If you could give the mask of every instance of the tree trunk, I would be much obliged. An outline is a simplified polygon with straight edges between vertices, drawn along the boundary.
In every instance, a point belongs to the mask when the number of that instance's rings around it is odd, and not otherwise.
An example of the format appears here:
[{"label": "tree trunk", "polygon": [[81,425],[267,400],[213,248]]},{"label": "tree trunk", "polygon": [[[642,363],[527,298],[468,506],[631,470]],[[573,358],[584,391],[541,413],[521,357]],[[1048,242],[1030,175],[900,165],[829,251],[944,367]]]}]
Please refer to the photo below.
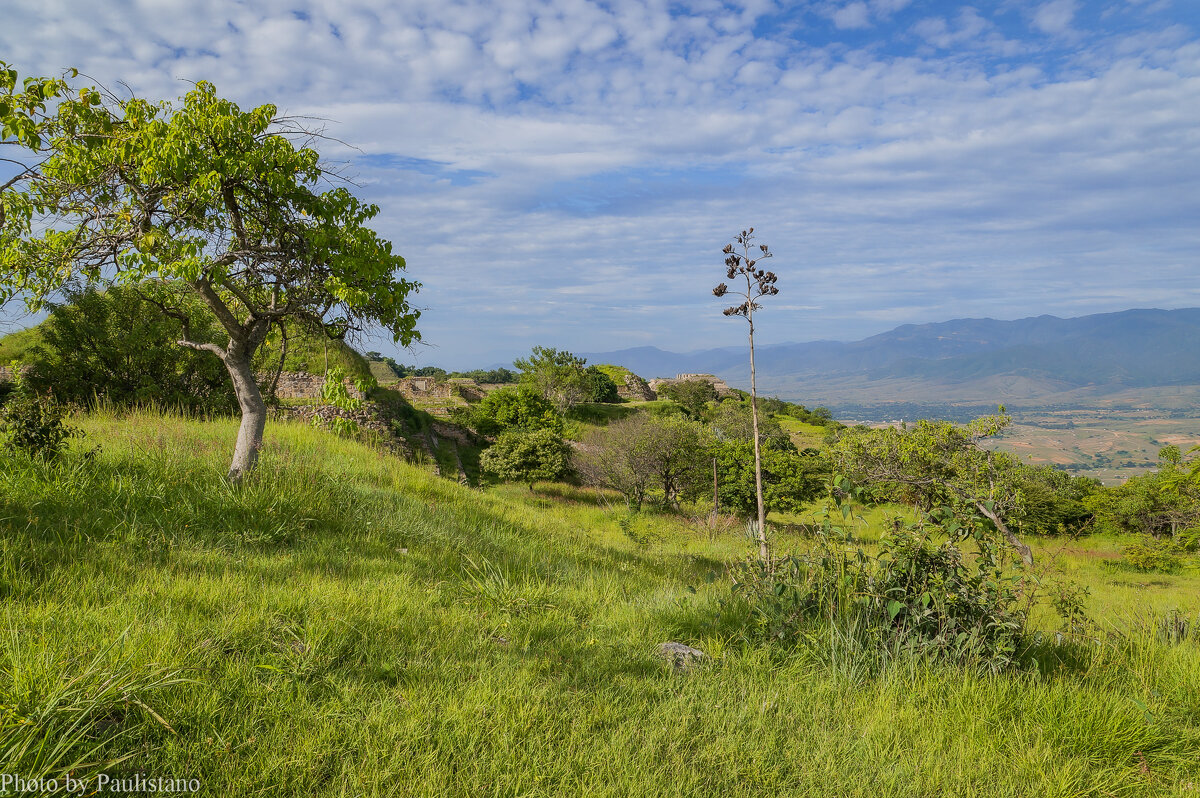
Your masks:
[{"label": "tree trunk", "polygon": [[225,356],[225,364],[231,377],[241,412],[241,420],[234,453],[228,476],[232,482],[237,483],[256,466],[263,439],[266,417],[266,407],[253,373],[250,358],[231,346],[232,351]]},{"label": "tree trunk", "polygon": [[765,528],[765,509],[762,482],[762,474],[756,386],[756,375],[754,355],[754,329],[751,317],[749,337],[752,409],[752,423],[755,465],[755,477],[757,512],[757,531],[760,548],[760,557],[763,563],[769,563],[769,552]]},{"label": "tree trunk", "polygon": [[1034,563],[1031,548],[1020,540],[1007,526],[997,514],[991,511],[981,502],[976,502],[976,508],[991,521],[1008,541],[1018,552],[1027,566],[1032,567]]}]

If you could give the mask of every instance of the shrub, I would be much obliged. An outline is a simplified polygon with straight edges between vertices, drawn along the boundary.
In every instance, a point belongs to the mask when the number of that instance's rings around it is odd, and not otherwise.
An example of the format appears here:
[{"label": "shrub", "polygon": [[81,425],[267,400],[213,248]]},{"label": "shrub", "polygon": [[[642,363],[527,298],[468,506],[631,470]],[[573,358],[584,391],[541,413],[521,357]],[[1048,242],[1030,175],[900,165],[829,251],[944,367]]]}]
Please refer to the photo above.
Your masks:
[{"label": "shrub", "polygon": [[[52,392],[58,401],[90,405],[100,395],[117,404],[157,403],[206,411],[229,411],[236,407],[232,387],[221,361],[210,353],[183,348],[176,343],[188,328],[191,340],[214,341],[223,337],[214,319],[196,299],[150,284],[134,286],[115,285],[103,290],[94,286],[68,294],[68,303],[54,306],[40,329],[42,342],[32,357],[29,383],[39,393]],[[180,319],[167,316],[149,300],[157,298],[182,307]]]},{"label": "shrub", "polygon": [[62,452],[68,439],[82,435],[80,430],[64,422],[65,408],[47,396],[38,396],[21,391],[0,408],[0,434],[5,435],[5,446],[10,450],[48,461],[56,459]]},{"label": "shrub", "polygon": [[974,665],[988,671],[998,672],[1014,666],[1027,620],[1015,583],[1004,574],[987,544],[981,545],[978,557],[967,557],[955,541],[934,542],[933,535],[944,531],[937,525],[905,525],[882,538],[878,557],[824,537],[812,552],[788,556],[768,566],[752,559],[733,569],[736,602],[727,602],[726,608],[745,613],[750,638],[791,646],[811,638],[813,631],[828,623],[841,630],[852,630],[876,650]]},{"label": "shrub", "polygon": [[1124,551],[1123,561],[1136,570],[1144,572],[1159,571],[1168,573],[1178,571],[1183,565],[1183,555],[1187,548],[1178,541],[1168,538],[1159,539],[1149,536],[1145,536],[1127,546]]},{"label": "shrub", "polygon": [[481,455],[480,464],[483,470],[505,480],[526,482],[532,491],[535,481],[562,479],[568,472],[568,448],[560,435],[549,429],[532,430],[511,430],[501,435],[496,442]]}]

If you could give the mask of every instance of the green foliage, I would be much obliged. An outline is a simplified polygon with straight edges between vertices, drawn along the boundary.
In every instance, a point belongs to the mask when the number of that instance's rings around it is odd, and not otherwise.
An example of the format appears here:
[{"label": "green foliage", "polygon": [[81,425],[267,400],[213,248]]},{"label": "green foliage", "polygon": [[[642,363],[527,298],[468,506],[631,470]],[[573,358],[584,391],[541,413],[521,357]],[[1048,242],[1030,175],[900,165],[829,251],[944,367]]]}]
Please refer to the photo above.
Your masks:
[{"label": "green foliage", "polygon": [[[488,370],[476,369],[468,371],[459,371],[451,372],[447,375],[442,374],[451,378],[464,378],[473,380],[479,384],[509,384],[517,382],[519,375],[511,370],[503,367]],[[410,372],[415,376],[421,376],[416,368],[412,367]]]},{"label": "green foliage", "polygon": [[[830,475],[830,463],[815,450],[809,449],[799,452],[794,449],[779,449],[772,446],[764,446],[761,451],[764,502],[767,512],[798,512],[824,493],[824,486]],[[752,441],[735,441],[719,441],[710,447],[710,456],[717,461],[719,502],[722,509],[746,517],[753,516],[757,510],[753,449]]]},{"label": "green foliage", "polygon": [[1017,479],[1023,500],[1020,512],[1015,515],[1015,523],[1023,533],[1043,535],[1079,535],[1090,529],[1094,516],[1086,504],[1089,498],[1103,488],[1098,480],[1072,475],[1067,472],[1047,466],[1030,466],[1022,464],[1018,466]]},{"label": "green foliage", "polygon": [[30,362],[33,358],[35,349],[42,343],[40,324],[29,328],[14,331],[0,338],[0,363],[6,363],[16,360],[23,362]]},{"label": "green foliage", "polygon": [[585,371],[587,390],[585,401],[596,403],[616,403],[621,401],[618,391],[617,385],[606,372],[595,366],[589,366]]},{"label": "green foliage", "polygon": [[60,456],[68,440],[82,434],[78,428],[65,423],[66,408],[48,395],[40,395],[33,392],[20,376],[19,365],[15,361],[11,367],[16,375],[14,395],[8,398],[0,408],[0,434],[4,439],[4,445],[7,450],[45,461],[52,461]]},{"label": "green foliage", "polygon": [[494,435],[514,427],[528,430],[543,429],[550,430],[561,436],[563,429],[563,418],[556,411],[554,406],[549,402],[530,384],[512,388],[504,388],[488,393],[481,402],[462,413],[457,420],[470,426],[482,435]]},{"label": "green foliage", "polygon": [[1001,432],[1012,420],[1001,409],[1000,415],[983,417],[961,426],[942,421],[920,421],[913,427],[876,429],[856,428],[844,430],[830,451],[835,469],[856,483],[907,498],[920,509],[928,511],[936,507],[948,507],[955,515],[957,528],[979,529],[980,521],[1008,540],[1028,564],[1032,564],[1032,553],[1028,546],[1020,541],[1010,527],[1027,514],[1022,465],[1014,456],[982,448],[978,442]]},{"label": "green foliage", "polygon": [[[66,303],[52,305],[48,318],[39,326],[41,342],[31,359],[30,384],[37,393],[51,393],[60,401],[90,406],[98,397],[119,405],[155,403],[198,411],[231,412],[237,405],[230,381],[220,360],[209,353],[180,347],[179,338],[212,342],[222,337],[222,332],[204,305],[196,298],[167,286],[148,283],[140,285],[115,285],[104,289],[94,286],[68,292]],[[169,317],[159,309],[162,304],[177,307],[180,318]]]},{"label": "green foliage", "polygon": [[715,402],[717,398],[716,390],[710,381],[702,379],[690,379],[661,385],[658,390],[659,395],[664,396],[679,404],[692,419],[700,419],[704,416],[710,402]]},{"label": "green foliage", "polygon": [[78,429],[64,422],[66,411],[64,407],[46,396],[28,395],[19,395],[8,400],[0,409],[0,435],[4,436],[6,449],[46,460],[54,460],[60,455],[66,444],[67,440],[80,434]]},{"label": "green foliage", "polygon": [[480,466],[486,472],[508,481],[526,482],[532,489],[535,482],[541,480],[556,480],[565,477],[569,470],[569,449],[559,434],[549,428],[534,429],[512,429],[501,434],[494,444],[484,451],[480,458]]},{"label": "green foliage", "polygon": [[828,625],[859,635],[873,648],[885,652],[966,664],[991,672],[1005,671],[1017,664],[1018,652],[1027,620],[1015,581],[1002,569],[988,547],[982,547],[978,556],[968,556],[952,541],[935,542],[935,536],[944,531],[938,523],[902,526],[881,539],[878,556],[825,539],[814,551],[793,555],[767,566],[756,560],[742,564],[734,573],[735,601],[726,610],[746,613],[750,635],[767,642],[796,645]]},{"label": "green foliage", "polygon": [[1159,470],[1131,478],[1121,485],[1093,493],[1084,500],[1085,507],[1095,514],[1097,526],[1104,531],[1173,536],[1200,526],[1200,457],[1185,462],[1177,447],[1165,447],[1160,455],[1162,459]]},{"label": "green foliage", "polygon": [[566,350],[535,346],[529,357],[515,360],[514,365],[521,371],[520,382],[535,389],[547,400],[553,404],[556,411],[561,415],[565,414],[575,405],[591,396],[592,384],[585,368],[586,360],[575,356]]},{"label": "green foliage", "polygon": [[1180,571],[1184,562],[1184,555],[1189,551],[1185,542],[1171,538],[1157,538],[1147,535],[1124,547],[1123,561],[1136,571],[1145,572],[1156,571],[1170,573]]},{"label": "green foliage", "polygon": [[[340,367],[333,367],[326,373],[321,394],[321,403],[347,411],[353,411],[362,408],[363,401],[351,395],[346,384],[346,372]],[[315,414],[311,423],[316,427],[327,427],[336,434],[349,437],[359,430],[359,424],[353,419],[342,416],[335,416],[329,419],[325,419]],[[359,390],[372,387],[369,380],[360,378],[354,381]]]},{"label": "green foliage", "polygon": [[663,506],[677,506],[681,498],[692,494],[706,481],[707,439],[704,429],[699,425],[680,417],[656,418],[639,413],[610,423],[604,427],[590,431],[573,457],[575,468],[587,483],[617,491],[623,496],[631,509],[639,509],[653,487],[660,492]]}]

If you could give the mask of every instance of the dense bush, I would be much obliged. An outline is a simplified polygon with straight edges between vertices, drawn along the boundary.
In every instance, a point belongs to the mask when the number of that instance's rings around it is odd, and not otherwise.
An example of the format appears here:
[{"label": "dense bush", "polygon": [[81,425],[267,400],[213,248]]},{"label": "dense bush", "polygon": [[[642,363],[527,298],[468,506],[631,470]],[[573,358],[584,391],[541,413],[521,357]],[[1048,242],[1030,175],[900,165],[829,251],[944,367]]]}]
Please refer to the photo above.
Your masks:
[{"label": "dense bush", "polygon": [[561,436],[564,424],[562,416],[556,412],[555,407],[533,386],[523,385],[518,387],[504,388],[488,393],[481,402],[469,408],[462,408],[452,414],[452,420],[470,427],[484,435],[495,435],[510,429],[519,428],[528,430],[548,429]]},{"label": "dense bush", "polygon": [[531,489],[537,480],[556,480],[565,477],[569,470],[568,448],[559,434],[550,429],[513,429],[502,434],[495,443],[481,454],[480,463],[483,470],[504,480],[526,482]]},{"label": "dense bush", "polygon": [[98,396],[120,405],[150,402],[205,411],[230,411],[236,407],[232,386],[221,361],[212,354],[181,347],[177,343],[188,326],[190,340],[215,341],[222,337],[210,313],[196,300],[174,295],[171,302],[181,307],[186,320],[165,315],[151,300],[164,298],[165,288],[149,284],[136,286],[116,285],[103,290],[93,286],[68,294],[68,302],[54,306],[40,328],[43,341],[33,358],[28,380],[32,389],[39,394],[50,392],[61,402],[91,404]]},{"label": "dense bush", "polygon": [[616,403],[620,401],[618,387],[611,377],[596,366],[588,366],[585,372],[588,396],[587,401],[598,403]]},{"label": "dense bush", "polygon": [[48,396],[38,396],[23,390],[17,390],[15,395],[0,407],[0,434],[4,439],[4,445],[8,450],[44,460],[55,460],[62,452],[68,439],[82,434],[78,429],[65,423],[65,408]]},{"label": "dense bush", "polygon": [[[830,464],[815,450],[808,449],[799,453],[789,444],[789,448],[778,448],[772,445],[762,446],[761,453],[764,502],[767,511],[796,512],[821,495],[830,473]],[[755,515],[757,506],[753,446],[752,441],[723,441],[710,446],[710,456],[716,460],[718,476],[718,497],[722,509],[746,517]]]},{"label": "dense bush", "polygon": [[878,557],[825,538],[813,551],[788,557],[767,566],[755,559],[738,566],[734,572],[734,599],[725,605],[726,612],[744,613],[747,633],[755,640],[786,645],[797,644],[831,625],[841,633],[857,635],[860,641],[882,653],[911,655],[967,664],[995,672],[1015,666],[1026,623],[1021,594],[984,543],[977,557],[968,556],[952,539],[935,544],[934,536],[943,532],[938,524],[899,527],[881,540]]}]

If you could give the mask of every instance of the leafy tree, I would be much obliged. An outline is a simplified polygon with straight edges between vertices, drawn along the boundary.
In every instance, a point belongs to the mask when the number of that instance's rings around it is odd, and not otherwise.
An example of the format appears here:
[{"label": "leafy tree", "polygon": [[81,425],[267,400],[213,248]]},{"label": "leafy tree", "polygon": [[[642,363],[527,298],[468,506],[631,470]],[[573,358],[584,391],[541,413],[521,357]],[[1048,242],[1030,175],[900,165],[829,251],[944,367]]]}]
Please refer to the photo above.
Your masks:
[{"label": "leafy tree", "polygon": [[569,471],[568,447],[559,434],[552,430],[544,429],[514,429],[504,432],[495,443],[482,453],[479,464],[485,471],[505,480],[527,482],[531,491],[536,481],[562,479]]},{"label": "leafy tree", "polygon": [[[758,432],[758,416],[754,351],[754,311],[761,309],[758,299],[779,294],[775,284],[778,277],[772,272],[755,268],[758,261],[772,257],[767,245],[757,245],[758,252],[751,256],[754,228],[752,227],[735,237],[735,243],[726,245],[724,249],[727,279],[745,278],[745,290],[734,294],[744,298],[743,303],[724,309],[724,316],[743,316],[749,324],[749,340],[751,387],[751,401],[757,509],[757,528],[760,550],[760,558],[764,563],[770,559],[765,526],[765,508],[762,484],[762,472],[760,438]],[[721,298],[730,292],[729,287],[723,282],[713,289],[713,294]],[[740,252],[735,251],[735,244],[740,248]]]},{"label": "leafy tree", "polygon": [[616,403],[620,401],[617,385],[610,376],[596,366],[588,366],[585,372],[585,377],[587,384],[587,395],[588,401],[599,403]]},{"label": "leafy tree", "polygon": [[524,385],[514,388],[504,388],[488,393],[480,403],[471,408],[466,415],[466,423],[483,435],[493,435],[512,428],[520,428],[528,430],[548,429],[560,435],[563,431],[563,420],[552,405],[533,386]]},{"label": "leafy tree", "polygon": [[1177,447],[1167,446],[1160,453],[1160,466],[1158,470],[1129,479],[1121,485],[1095,492],[1084,500],[1085,507],[1094,513],[1098,526],[1109,531],[1150,534],[1156,537],[1175,534],[1200,526],[1200,457],[1186,463]]},{"label": "leafy tree", "polygon": [[1064,534],[1077,535],[1087,529],[1093,521],[1093,513],[1086,505],[1088,498],[1103,488],[1098,481],[1090,478],[1074,476],[1064,471],[1047,466],[1034,467],[1022,464],[1017,473],[1023,500],[1022,510],[1015,522],[1022,532],[1043,535]]},{"label": "leafy tree", "polygon": [[680,498],[690,494],[706,481],[708,457],[703,427],[680,417],[654,418],[639,413],[590,432],[574,455],[575,468],[587,483],[621,492],[632,509],[640,508],[653,486],[661,489],[663,506],[677,506]]},{"label": "leafy tree", "polygon": [[[797,512],[823,494],[830,472],[830,464],[815,450],[796,451],[794,447],[786,449],[764,446],[761,451],[762,463],[761,482],[764,492],[764,503],[767,511]],[[753,516],[757,509],[756,482],[752,456],[752,443],[749,439],[717,442],[709,450],[717,465],[717,496],[721,506],[745,517]]]},{"label": "leafy tree", "polygon": [[688,414],[692,418],[697,420],[703,417],[709,403],[717,401],[717,393],[712,383],[707,380],[697,378],[664,384],[659,387],[658,393],[670,399],[680,405]]},{"label": "leafy tree", "polygon": [[193,298],[164,296],[172,292],[167,287],[144,283],[100,290],[94,286],[67,293],[67,302],[54,304],[40,329],[42,342],[32,363],[28,381],[37,393],[52,392],[58,401],[87,404],[99,395],[119,404],[155,401],[190,409],[227,411],[237,406],[225,372],[218,361],[204,353],[178,347],[176,342],[182,334],[183,323],[159,312],[153,301],[143,298],[158,296],[177,305],[188,316],[193,336],[201,340],[214,340],[220,335],[215,322],[202,303]]},{"label": "leafy tree", "polygon": [[65,82],[55,86],[56,102],[38,104],[16,90],[15,71],[0,68],[0,128],[4,139],[19,141],[27,154],[23,172],[0,193],[0,301],[21,294],[32,308],[42,306],[67,280],[139,282],[151,279],[188,288],[207,305],[228,339],[224,345],[198,339],[186,325],[178,344],[218,356],[230,375],[243,418],[228,476],[236,481],[256,466],[267,411],[252,369],[254,355],[273,327],[285,321],[338,338],[375,323],[406,345],[419,338],[415,325],[419,314],[406,300],[417,284],[396,276],[405,264],[367,225],[379,208],[361,202],[344,188],[317,190],[330,175],[308,143],[314,138],[265,104],[248,112],[218,96],[212,85],[201,81],[176,105],[117,96],[92,86],[68,92]]},{"label": "leafy tree", "polygon": [[[718,404],[711,414],[711,426],[715,437],[722,441],[743,441],[748,443],[754,441],[754,430],[753,417],[749,403],[728,400]],[[778,450],[795,450],[790,438],[775,418],[765,414],[759,418],[758,437],[761,445],[773,447]]]},{"label": "leafy tree", "polygon": [[947,506],[957,516],[954,529],[977,530],[982,518],[1015,548],[1027,564],[1032,565],[1032,550],[1016,536],[1009,525],[1026,513],[1025,497],[1022,491],[1021,463],[1010,454],[983,449],[978,442],[1001,432],[1012,420],[1001,408],[1001,415],[983,417],[961,427],[948,422],[920,421],[912,428],[852,429],[844,432],[831,450],[835,467],[857,483],[901,486],[910,491],[916,506],[925,511]]},{"label": "leafy tree", "polygon": [[586,361],[564,350],[535,346],[529,357],[515,360],[514,365],[522,372],[520,381],[537,389],[543,397],[552,403],[558,413],[564,415],[574,406],[589,396],[589,380],[584,368]]}]

